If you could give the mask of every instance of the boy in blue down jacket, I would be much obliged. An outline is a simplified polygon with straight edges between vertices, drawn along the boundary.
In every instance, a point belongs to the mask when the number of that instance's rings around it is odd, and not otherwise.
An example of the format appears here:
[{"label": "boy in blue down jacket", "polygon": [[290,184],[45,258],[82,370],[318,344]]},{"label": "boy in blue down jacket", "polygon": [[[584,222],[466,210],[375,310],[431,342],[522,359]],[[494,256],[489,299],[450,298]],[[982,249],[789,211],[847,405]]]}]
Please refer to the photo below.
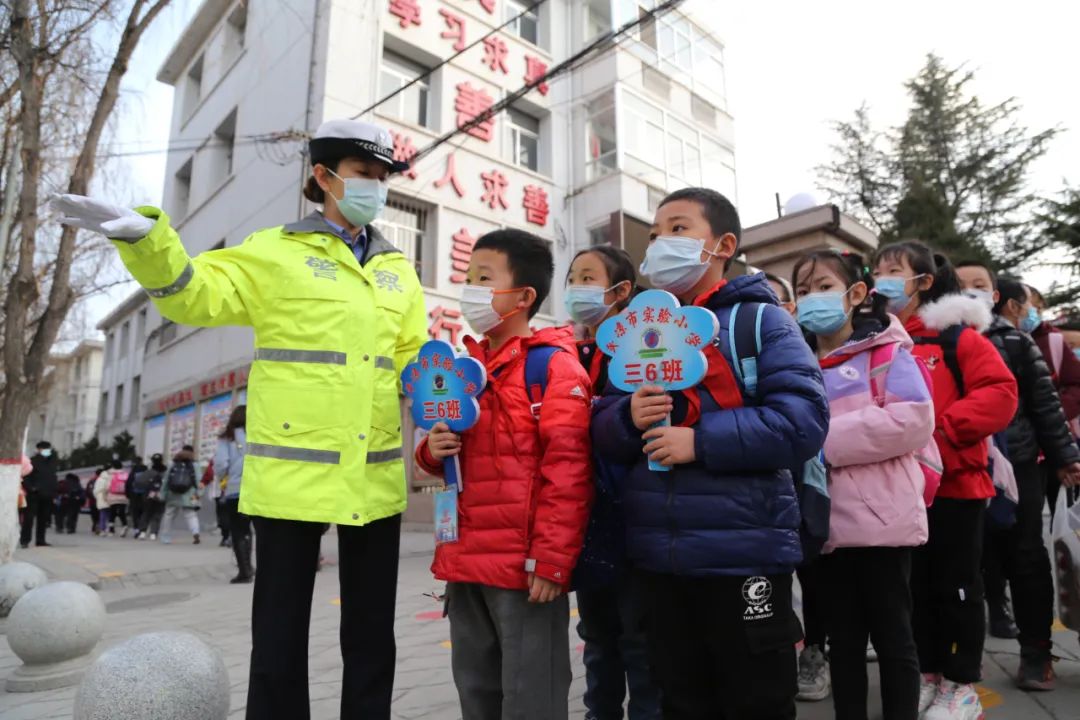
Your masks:
[{"label": "boy in blue down jacket", "polygon": [[[629,556],[639,572],[645,598],[650,662],[662,692],[665,718],[796,718],[797,677],[795,647],[801,633],[792,608],[792,570],[801,560],[799,507],[791,471],[820,452],[828,428],[828,407],[819,366],[790,315],[780,308],[763,274],[724,280],[731,258],[737,255],[741,228],[737,210],[722,194],[703,188],[686,188],[667,196],[658,209],[641,271],[654,287],[672,292],[683,303],[705,307],[717,314],[720,330],[717,341],[706,350],[708,374],[694,390],[666,394],[658,387],[645,385],[629,396],[612,390],[597,406],[591,430],[596,451],[607,461],[631,465],[623,490]],[[732,307],[741,303],[739,313],[760,313],[761,349],[738,347],[739,358],[757,355],[757,390],[749,398],[735,376],[727,340]],[[647,454],[671,471],[650,472]],[[671,413],[671,427],[651,427]]]}]

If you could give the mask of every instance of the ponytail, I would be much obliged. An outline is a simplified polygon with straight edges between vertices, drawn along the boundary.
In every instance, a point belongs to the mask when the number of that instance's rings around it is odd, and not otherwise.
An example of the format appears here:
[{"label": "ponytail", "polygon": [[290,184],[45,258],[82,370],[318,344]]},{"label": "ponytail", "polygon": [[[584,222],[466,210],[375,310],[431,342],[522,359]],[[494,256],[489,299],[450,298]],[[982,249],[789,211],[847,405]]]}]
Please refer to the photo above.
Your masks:
[{"label": "ponytail", "polygon": [[930,304],[947,295],[961,293],[960,283],[955,269],[944,254],[933,251],[921,241],[908,240],[891,244],[879,250],[872,261],[875,267],[882,261],[896,261],[904,260],[917,276],[930,276],[933,281],[931,287],[925,290],[919,290],[917,294],[920,305]]}]

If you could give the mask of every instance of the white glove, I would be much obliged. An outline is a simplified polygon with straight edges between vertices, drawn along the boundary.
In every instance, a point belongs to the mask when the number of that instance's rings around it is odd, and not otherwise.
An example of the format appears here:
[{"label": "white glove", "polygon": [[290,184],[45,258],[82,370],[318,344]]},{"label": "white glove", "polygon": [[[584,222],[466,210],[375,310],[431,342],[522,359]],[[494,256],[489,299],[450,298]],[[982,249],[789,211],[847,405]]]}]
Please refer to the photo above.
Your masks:
[{"label": "white glove", "polygon": [[62,194],[54,197],[51,201],[51,207],[62,214],[61,223],[92,231],[106,236],[111,239],[133,242],[145,237],[154,226],[154,221],[130,209],[110,204],[85,196],[70,194]]}]

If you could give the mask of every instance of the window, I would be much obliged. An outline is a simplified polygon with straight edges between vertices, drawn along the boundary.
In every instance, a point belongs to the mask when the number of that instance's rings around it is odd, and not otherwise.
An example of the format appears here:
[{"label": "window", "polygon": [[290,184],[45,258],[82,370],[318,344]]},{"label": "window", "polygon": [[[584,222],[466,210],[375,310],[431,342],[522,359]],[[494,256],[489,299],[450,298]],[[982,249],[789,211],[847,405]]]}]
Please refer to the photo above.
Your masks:
[{"label": "window", "polygon": [[735,174],[735,158],[733,152],[728,148],[710,139],[709,135],[702,135],[702,146],[703,174],[707,178],[710,187],[716,189],[734,202],[736,197]]},{"label": "window", "polygon": [[537,172],[539,164],[538,153],[539,147],[540,121],[514,108],[507,108],[508,122],[504,124],[507,135],[506,146],[508,155],[507,160],[514,164]]},{"label": "window", "polygon": [[504,19],[510,23],[505,27],[507,31],[534,45],[538,44],[539,35],[538,33],[539,19],[535,8],[525,11],[533,3],[516,0],[504,0]]},{"label": "window", "polygon": [[658,51],[662,69],[671,72],[682,71],[688,73],[692,71],[691,60],[691,41],[690,22],[685,18],[673,13],[669,16],[665,15],[658,23]]},{"label": "window", "polygon": [[[650,19],[639,25],[639,38],[641,42],[654,50],[658,49],[657,36],[657,24],[655,19]],[[648,16],[650,8],[643,6],[639,6],[638,11],[639,18],[644,18]]]},{"label": "window", "polygon": [[139,415],[139,410],[141,387],[141,376],[135,376],[132,381],[130,403],[130,417],[136,417]]},{"label": "window", "polygon": [[119,421],[123,419],[123,384],[117,386],[114,398],[114,420]]},{"label": "window", "polygon": [[169,320],[163,319],[162,324],[159,329],[159,348],[163,347],[177,338],[177,328],[176,324]]},{"label": "window", "polygon": [[142,354],[145,349],[145,340],[147,317],[147,310],[143,309],[138,313],[136,324],[136,345],[134,349],[137,356]]},{"label": "window", "polygon": [[99,419],[98,424],[103,425],[108,421],[107,412],[109,397],[109,393],[106,391],[102,393],[101,402],[99,408]]},{"label": "window", "polygon": [[188,160],[176,173],[173,193],[174,197],[172,206],[175,219],[182,219],[186,217],[189,209],[191,190],[192,167],[193,162],[190,157]]},{"label": "window", "polygon": [[105,364],[108,365],[112,362],[115,351],[116,338],[114,333],[109,333],[107,336],[105,350]]},{"label": "window", "polygon": [[183,106],[185,120],[191,117],[199,103],[202,96],[202,85],[204,61],[204,56],[200,55],[200,57],[193,63],[186,76],[184,86]]},{"label": "window", "polygon": [[654,212],[658,209],[666,194],[663,190],[650,186],[647,189],[647,207],[649,212]]},{"label": "window", "polygon": [[121,327],[120,343],[117,354],[119,359],[127,356],[130,351],[131,327],[130,321],[125,321]]},{"label": "window", "polygon": [[586,180],[592,180],[615,171],[617,167],[616,127],[614,93],[609,91],[588,103],[586,110],[588,115],[585,128],[586,138]]},{"label": "window", "polygon": [[244,48],[247,23],[247,2],[242,0],[228,17],[224,27],[226,38],[226,55],[229,60],[235,59]]},{"label": "window", "polygon": [[698,144],[698,134],[696,130],[672,117],[667,118],[667,140],[668,162],[667,169],[674,184],[686,186],[697,186],[701,184],[701,156]]},{"label": "window", "polygon": [[215,130],[210,144],[208,148],[210,164],[210,171],[209,176],[214,184],[221,184],[232,175],[234,158],[236,122],[237,111],[235,107]]},{"label": "window", "polygon": [[221,239],[210,248],[210,251],[224,249],[225,245],[225,239]]},{"label": "window", "polygon": [[[430,87],[428,80],[424,79],[412,85],[406,90],[381,105],[379,109],[380,113],[419,126],[430,127],[429,108]],[[380,96],[384,97],[394,92],[427,72],[425,68],[403,57],[389,51],[384,51],[380,79]]]},{"label": "window", "polygon": [[706,33],[694,28],[693,33],[692,53],[693,69],[695,80],[695,90],[707,94],[716,103],[722,106],[726,106],[726,93],[724,82],[723,48]]},{"label": "window", "polygon": [[76,359],[75,368],[75,381],[80,382],[82,375],[83,359],[84,358],[80,357]]},{"label": "window", "polygon": [[610,244],[610,224],[607,223],[594,227],[588,230],[589,244],[591,246],[605,245]]},{"label": "window", "polygon": [[717,112],[715,107],[695,93],[691,95],[691,110],[693,118],[704,125],[715,128],[717,123]]},{"label": "window", "polygon": [[423,266],[424,257],[423,252],[427,230],[428,213],[426,208],[413,202],[407,201],[395,196],[389,199],[381,216],[374,224],[390,243],[399,249],[414,264],[423,284],[431,286],[431,272],[425,274]]},{"label": "window", "polygon": [[665,185],[664,170],[665,163],[664,150],[664,114],[661,109],[625,91],[622,95],[622,117],[625,127],[624,140],[625,168],[628,173],[661,186]]},{"label": "window", "polygon": [[586,9],[585,32],[585,41],[587,42],[613,29],[610,0],[588,0]]}]

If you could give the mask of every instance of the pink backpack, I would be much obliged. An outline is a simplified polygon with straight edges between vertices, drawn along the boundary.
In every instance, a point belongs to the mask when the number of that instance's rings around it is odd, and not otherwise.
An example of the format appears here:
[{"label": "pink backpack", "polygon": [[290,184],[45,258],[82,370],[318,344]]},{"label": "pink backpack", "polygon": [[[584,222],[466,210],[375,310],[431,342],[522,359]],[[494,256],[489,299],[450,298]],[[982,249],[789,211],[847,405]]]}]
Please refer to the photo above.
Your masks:
[{"label": "pink backpack", "polygon": [[[941,483],[944,468],[940,451],[933,436],[927,445],[914,454],[923,473],[925,481],[924,490],[924,500],[927,507],[931,506]],[[870,360],[870,387],[876,403],[880,408],[885,406],[886,393],[884,379],[895,355],[898,342],[872,348]],[[913,356],[918,366],[927,389],[932,395],[933,383],[928,369],[920,357]]]},{"label": "pink backpack", "polygon": [[125,493],[126,482],[128,477],[128,471],[114,470],[112,473],[108,493],[115,495],[124,495]]},{"label": "pink backpack", "polygon": [[[1064,335],[1059,332],[1052,332],[1047,335],[1051,353],[1051,368],[1055,385],[1057,385],[1060,393],[1060,376],[1065,352],[1070,352],[1066,346]],[[1068,424],[1073,437],[1080,438],[1080,417],[1075,417],[1068,420]]]}]

